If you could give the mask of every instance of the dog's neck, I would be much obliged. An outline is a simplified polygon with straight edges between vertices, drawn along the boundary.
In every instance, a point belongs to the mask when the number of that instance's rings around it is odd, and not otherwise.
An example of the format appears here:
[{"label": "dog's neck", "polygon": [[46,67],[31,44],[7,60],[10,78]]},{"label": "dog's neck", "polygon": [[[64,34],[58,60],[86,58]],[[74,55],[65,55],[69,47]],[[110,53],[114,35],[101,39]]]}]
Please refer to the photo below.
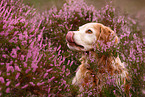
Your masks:
[{"label": "dog's neck", "polygon": [[[109,55],[107,56],[103,54],[97,53],[94,51],[89,51],[85,52],[82,52],[82,57],[80,59],[81,64],[82,64],[88,67],[88,65],[91,65],[91,63],[95,63],[97,67],[102,66],[106,66],[106,64],[110,64],[112,59],[115,58],[113,56]],[[89,67],[94,68],[92,66]],[[103,63],[104,62],[106,63]]]},{"label": "dog's neck", "polygon": [[82,52],[82,56],[80,60],[81,61],[86,61],[86,59],[94,58],[101,59],[102,57],[107,58],[112,56],[114,55],[109,54],[111,55],[108,54],[107,56],[101,52],[97,52],[92,50],[93,51],[90,51]]}]

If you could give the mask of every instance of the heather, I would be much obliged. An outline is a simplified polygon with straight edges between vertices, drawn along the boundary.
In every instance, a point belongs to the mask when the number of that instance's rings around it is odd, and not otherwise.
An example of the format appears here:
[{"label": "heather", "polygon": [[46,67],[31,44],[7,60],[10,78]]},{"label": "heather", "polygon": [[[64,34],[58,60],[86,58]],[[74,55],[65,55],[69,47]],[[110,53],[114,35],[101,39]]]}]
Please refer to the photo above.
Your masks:
[{"label": "heather", "polygon": [[[129,96],[137,97],[138,96],[143,96],[142,90],[144,87],[144,79],[143,75],[144,71],[144,52],[143,48],[145,41],[143,36],[143,32],[140,27],[137,21],[129,16],[122,14],[111,5],[111,3],[107,3],[101,10],[97,10],[94,6],[89,6],[82,0],[78,1],[72,0],[66,2],[60,10],[54,7],[49,10],[39,13],[33,8],[29,6],[25,5],[20,1],[6,0],[2,0],[0,3],[0,68],[0,95],[3,96],[17,97],[22,96],[73,96],[79,95],[77,87],[71,85],[71,81],[79,64],[80,64],[79,59],[81,57],[81,53],[72,51],[67,47],[65,38],[68,31],[73,30],[77,30],[79,26],[89,22],[98,22],[110,27],[116,32],[120,39],[119,44],[115,47],[111,45],[110,48],[103,49],[99,49],[100,54],[108,54],[112,53],[116,56],[120,57],[122,62],[124,62],[129,71],[130,79],[128,83],[130,84],[130,91]],[[110,97],[118,95],[121,96],[127,96],[124,90],[123,86],[117,86],[112,84],[108,87],[104,87],[102,91],[104,97],[105,96]],[[99,96],[98,92],[94,92],[90,89],[85,91],[83,95],[90,96]],[[95,61],[91,60],[90,64],[95,64]]]}]

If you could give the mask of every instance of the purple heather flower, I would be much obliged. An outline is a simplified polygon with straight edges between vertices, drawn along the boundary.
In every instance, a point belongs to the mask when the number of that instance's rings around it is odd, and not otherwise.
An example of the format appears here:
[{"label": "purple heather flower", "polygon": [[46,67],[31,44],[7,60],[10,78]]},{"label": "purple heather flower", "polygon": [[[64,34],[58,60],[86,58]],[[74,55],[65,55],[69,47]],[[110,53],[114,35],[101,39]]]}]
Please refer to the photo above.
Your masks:
[{"label": "purple heather flower", "polygon": [[11,73],[7,73],[7,76],[11,75],[9,74]]},{"label": "purple heather flower", "polygon": [[74,61],[71,61],[70,66],[72,66],[73,62]]},{"label": "purple heather flower", "polygon": [[18,67],[20,66],[15,66],[15,70],[20,71],[22,70]]},{"label": "purple heather flower", "polygon": [[67,65],[69,65],[70,61],[69,59]]},{"label": "purple heather flower", "polygon": [[12,51],[10,55],[12,56],[10,57],[16,58],[17,56],[17,49],[12,49]]},{"label": "purple heather flower", "polygon": [[113,90],[113,93],[116,94],[116,90]]},{"label": "purple heather flower", "polygon": [[49,69],[45,72],[49,72],[53,70],[53,68]]},{"label": "purple heather flower", "polygon": [[43,77],[44,78],[49,74],[47,73],[45,73]]},{"label": "purple heather flower", "polygon": [[10,72],[14,72],[14,70],[13,66],[7,66],[7,72],[12,71]]},{"label": "purple heather flower", "polygon": [[4,65],[4,63],[0,63],[2,65]]},{"label": "purple heather flower", "polygon": [[52,78],[48,79],[48,83],[49,83],[56,77],[53,76]]},{"label": "purple heather flower", "polygon": [[6,58],[7,55],[5,54],[3,54],[2,57]]},{"label": "purple heather flower", "polygon": [[36,85],[32,82],[28,82],[33,86],[34,86]]},{"label": "purple heather flower", "polygon": [[30,68],[26,70],[25,73],[28,73],[31,69]]},{"label": "purple heather flower", "polygon": [[23,55],[21,55],[21,60],[24,60],[25,56]]},{"label": "purple heather flower", "polygon": [[40,86],[44,84],[44,82],[40,83],[37,83],[38,86]]},{"label": "purple heather flower", "polygon": [[3,77],[0,77],[0,81],[1,83],[5,83],[5,82]]},{"label": "purple heather flower", "polygon": [[64,74],[65,71],[65,65],[63,65],[62,70]]},{"label": "purple heather flower", "polygon": [[11,82],[12,81],[8,81],[6,84],[6,86],[9,86]]},{"label": "purple heather flower", "polygon": [[29,9],[25,14],[26,17],[31,10]]},{"label": "purple heather flower", "polygon": [[143,39],[143,44],[145,44],[145,39]]},{"label": "purple heather flower", "polygon": [[49,94],[51,89],[50,86],[47,92]]},{"label": "purple heather flower", "polygon": [[19,35],[19,39],[22,40],[23,40],[23,36],[21,32],[20,34],[17,35]]},{"label": "purple heather flower", "polygon": [[19,74],[18,72],[15,78],[16,79],[18,79],[19,75],[20,77],[20,72]]},{"label": "purple heather flower", "polygon": [[25,69],[27,67],[27,63],[25,62],[23,62]]},{"label": "purple heather flower", "polygon": [[23,89],[28,87],[28,84],[27,84],[22,87],[21,88]]},{"label": "purple heather flower", "polygon": [[38,67],[36,62],[32,62],[31,67],[32,68],[34,69],[31,71],[35,72]]},{"label": "purple heather flower", "polygon": [[10,88],[7,88],[6,91],[6,93],[10,93]]}]

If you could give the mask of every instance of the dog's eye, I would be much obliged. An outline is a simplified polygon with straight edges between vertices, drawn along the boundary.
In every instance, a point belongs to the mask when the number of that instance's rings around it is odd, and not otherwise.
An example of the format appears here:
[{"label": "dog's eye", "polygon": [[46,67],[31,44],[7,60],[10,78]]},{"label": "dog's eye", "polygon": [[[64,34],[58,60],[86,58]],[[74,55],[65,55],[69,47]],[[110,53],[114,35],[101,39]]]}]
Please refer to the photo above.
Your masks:
[{"label": "dog's eye", "polygon": [[89,34],[93,33],[90,29],[85,32]]}]

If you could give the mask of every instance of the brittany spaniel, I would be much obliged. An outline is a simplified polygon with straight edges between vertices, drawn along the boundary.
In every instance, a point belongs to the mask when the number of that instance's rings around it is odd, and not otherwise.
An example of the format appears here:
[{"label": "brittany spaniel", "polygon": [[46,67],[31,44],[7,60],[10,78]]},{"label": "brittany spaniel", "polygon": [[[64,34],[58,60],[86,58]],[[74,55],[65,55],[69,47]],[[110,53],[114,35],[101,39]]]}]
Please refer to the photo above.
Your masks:
[{"label": "brittany spaniel", "polygon": [[[103,24],[97,23],[88,23],[84,25],[80,27],[79,27],[78,31],[69,31],[66,36],[67,45],[69,48],[70,49],[76,51],[83,52],[82,58],[80,59],[81,63],[76,72],[75,76],[72,81],[72,84],[78,86],[79,86],[79,91],[83,92],[84,90],[89,89],[93,89],[100,92],[103,87],[104,86],[109,85],[106,83],[111,82],[117,85],[124,84],[125,86],[126,82],[126,79],[128,79],[128,72],[124,64],[125,63],[122,63],[119,57],[120,56],[116,57],[112,55],[114,54],[106,55],[102,53],[101,55],[101,51],[96,52],[96,49],[99,49],[101,45],[103,48],[107,47],[109,48],[110,46],[108,45],[117,45],[118,41],[118,38],[115,32],[108,27],[104,26]],[[91,60],[94,59],[94,65],[92,69],[91,67],[93,66],[89,64],[90,59]],[[102,46],[105,45],[105,47]]]}]

